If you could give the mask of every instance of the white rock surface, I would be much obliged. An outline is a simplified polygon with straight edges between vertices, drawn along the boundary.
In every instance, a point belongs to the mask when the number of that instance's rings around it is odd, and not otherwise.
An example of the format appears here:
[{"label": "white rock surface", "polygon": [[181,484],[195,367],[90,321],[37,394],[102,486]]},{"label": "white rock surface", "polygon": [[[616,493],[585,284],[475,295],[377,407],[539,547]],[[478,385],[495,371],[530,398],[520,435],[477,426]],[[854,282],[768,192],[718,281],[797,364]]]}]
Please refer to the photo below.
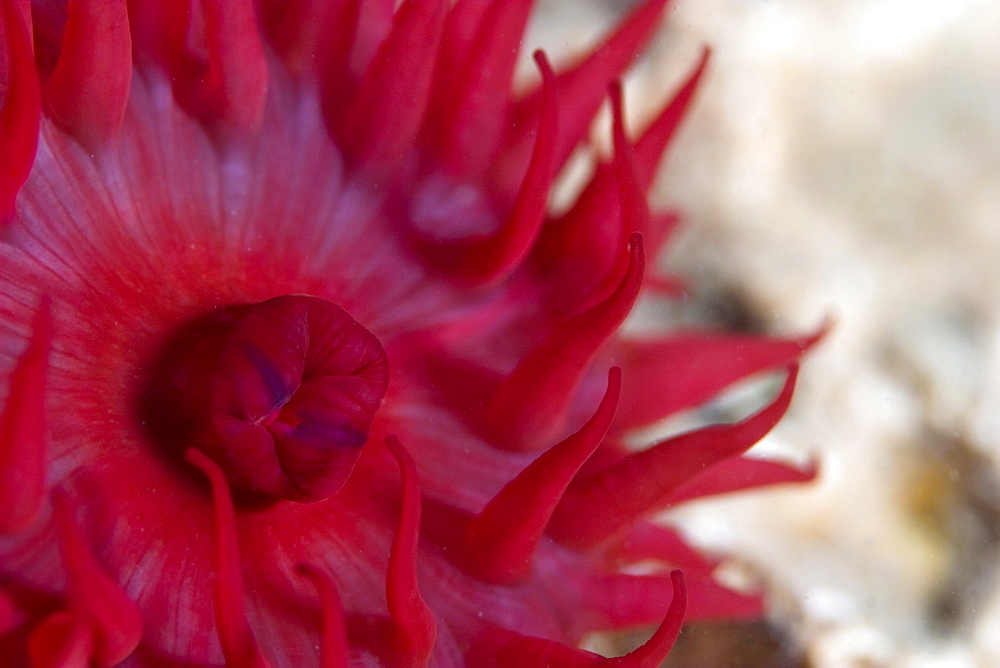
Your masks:
[{"label": "white rock surface", "polygon": [[[646,118],[696,59],[702,43],[712,45],[712,63],[691,118],[663,170],[656,200],[682,209],[686,222],[668,264],[690,279],[695,291],[680,310],[711,319],[733,302],[772,334],[810,331],[827,315],[836,323],[826,340],[807,358],[792,411],[760,448],[800,458],[818,453],[824,470],[816,486],[750,494],[696,506],[671,515],[702,545],[732,553],[772,587],[774,617],[794,634],[815,666],[1000,666],[1000,595],[995,584],[1000,560],[1000,101],[1000,2],[984,0],[681,0],[628,88],[631,117]],[[536,42],[557,53],[591,38],[632,2],[543,0]]]}]

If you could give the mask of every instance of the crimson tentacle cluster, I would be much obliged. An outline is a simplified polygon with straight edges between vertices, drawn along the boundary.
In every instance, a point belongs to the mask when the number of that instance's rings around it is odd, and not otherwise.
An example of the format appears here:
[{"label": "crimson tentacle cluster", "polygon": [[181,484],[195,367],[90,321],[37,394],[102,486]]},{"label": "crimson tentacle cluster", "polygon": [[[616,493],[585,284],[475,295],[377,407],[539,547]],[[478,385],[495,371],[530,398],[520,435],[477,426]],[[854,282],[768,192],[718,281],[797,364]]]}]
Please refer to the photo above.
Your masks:
[{"label": "crimson tentacle cluster", "polygon": [[[620,78],[653,36],[668,0],[641,1],[601,43],[570,65],[556,68],[538,51],[539,85],[512,96],[519,46],[535,4],[528,0],[14,0],[0,4],[0,348],[0,654],[18,665],[385,665],[654,666],[664,659],[687,619],[760,615],[762,597],[730,591],[712,579],[716,564],[650,517],[682,501],[752,487],[811,479],[816,471],[743,456],[783,416],[791,400],[799,358],[821,335],[782,339],[688,331],[626,334],[622,325],[644,293],[674,294],[682,284],[649,268],[677,221],[672,212],[651,213],[645,199],[662,155],[681,124],[709,60],[708,50],[663,109],[634,140],[627,131]],[[784,371],[785,383],[774,400],[741,422],[697,429],[635,450],[628,443],[635,430],[702,403],[737,381],[762,371]],[[612,150],[566,213],[548,214],[548,191],[605,101],[612,107]],[[605,658],[577,647],[588,632],[659,625],[647,643],[623,657]]]}]

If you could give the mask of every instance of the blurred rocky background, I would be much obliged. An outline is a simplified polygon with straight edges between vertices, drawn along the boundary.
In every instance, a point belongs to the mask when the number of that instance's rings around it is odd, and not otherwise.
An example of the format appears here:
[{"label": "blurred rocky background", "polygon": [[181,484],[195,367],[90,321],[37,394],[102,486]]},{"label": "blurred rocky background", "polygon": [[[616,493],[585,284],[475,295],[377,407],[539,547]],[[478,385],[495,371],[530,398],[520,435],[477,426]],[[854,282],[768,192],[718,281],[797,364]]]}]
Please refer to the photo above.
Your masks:
[{"label": "blurred rocky background", "polygon": [[[627,84],[629,115],[639,127],[693,65],[703,44],[712,46],[712,62],[690,118],[664,167],[654,200],[682,211],[685,223],[665,264],[691,281],[689,297],[666,308],[666,316],[679,322],[781,334],[811,332],[828,316],[835,326],[806,362],[788,418],[754,451],[804,462],[816,455],[823,467],[815,485],[746,494],[690,506],[666,516],[705,549],[734,555],[721,576],[769,590],[771,619],[761,624],[716,624],[687,629],[672,665],[723,666],[1000,666],[1000,277],[1000,3],[993,0],[676,0],[665,26]],[[580,50],[634,3],[622,0],[542,0],[530,46],[543,45],[557,59]],[[711,407],[709,418],[735,419],[759,406],[774,382],[765,379],[734,391]]]}]

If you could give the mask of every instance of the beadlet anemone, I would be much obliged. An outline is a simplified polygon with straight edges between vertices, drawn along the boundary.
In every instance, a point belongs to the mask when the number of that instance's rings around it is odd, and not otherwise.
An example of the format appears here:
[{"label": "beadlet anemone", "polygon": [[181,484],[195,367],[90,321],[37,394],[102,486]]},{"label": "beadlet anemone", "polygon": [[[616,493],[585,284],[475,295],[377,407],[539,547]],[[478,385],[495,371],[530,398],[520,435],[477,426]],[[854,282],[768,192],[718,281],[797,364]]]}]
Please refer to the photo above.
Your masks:
[{"label": "beadlet anemone", "polygon": [[[691,498],[808,477],[814,472],[742,456],[780,419],[791,397],[797,359],[814,338],[774,339],[696,332],[622,333],[621,327],[640,295],[676,291],[677,282],[648,268],[674,224],[674,215],[649,213],[645,191],[694,93],[707,56],[648,126],[633,139],[625,130],[619,78],[647,42],[668,2],[642,1],[600,45],[558,72],[537,52],[538,85],[510,94],[531,0],[2,0],[0,12],[0,651],[5,665],[263,666],[656,665],[670,649],[684,619],[757,615],[762,601],[714,583],[712,562],[649,517]],[[778,398],[741,422],[710,426],[635,449],[630,434],[680,410],[695,407],[737,380],[766,369],[787,370]],[[547,213],[549,189],[606,98],[613,109],[613,156],[600,163],[575,205],[557,216]],[[622,659],[605,659],[577,647],[588,632],[660,625],[647,643]]]}]

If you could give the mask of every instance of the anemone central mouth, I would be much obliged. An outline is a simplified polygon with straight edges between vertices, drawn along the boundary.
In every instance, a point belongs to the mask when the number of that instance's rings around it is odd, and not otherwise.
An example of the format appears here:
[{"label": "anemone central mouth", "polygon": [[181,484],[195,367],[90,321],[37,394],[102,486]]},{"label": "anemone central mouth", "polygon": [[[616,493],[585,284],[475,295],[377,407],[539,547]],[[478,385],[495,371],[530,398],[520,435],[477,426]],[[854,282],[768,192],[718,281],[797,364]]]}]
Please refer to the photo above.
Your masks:
[{"label": "anemone central mouth", "polygon": [[153,439],[171,455],[180,458],[189,446],[201,450],[222,468],[235,492],[313,503],[329,497],[343,485],[358,459],[388,384],[386,353],[378,339],[335,303],[311,296],[292,295],[274,298],[257,304],[219,308],[188,323],[168,341],[155,360],[142,393],[140,412]]}]

